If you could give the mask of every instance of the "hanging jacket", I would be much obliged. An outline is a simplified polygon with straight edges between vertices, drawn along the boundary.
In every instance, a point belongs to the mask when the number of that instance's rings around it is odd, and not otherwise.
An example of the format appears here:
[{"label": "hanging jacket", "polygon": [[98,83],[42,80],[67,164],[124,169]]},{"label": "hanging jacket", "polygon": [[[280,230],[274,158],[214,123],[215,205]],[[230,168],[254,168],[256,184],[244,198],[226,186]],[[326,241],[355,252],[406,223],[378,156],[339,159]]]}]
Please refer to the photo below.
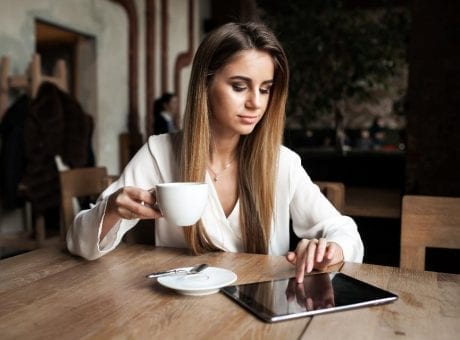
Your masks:
[{"label": "hanging jacket", "polygon": [[19,190],[19,185],[23,175],[25,167],[24,125],[26,117],[30,109],[31,101],[30,97],[24,94],[18,97],[7,110],[0,124],[1,145],[0,152],[0,194],[3,209],[7,210],[19,208],[24,204],[23,198]]},{"label": "hanging jacket", "polygon": [[68,94],[62,91],[55,85],[45,81],[40,87],[37,95],[31,105],[31,109],[25,120],[25,132],[24,136],[26,167],[22,182],[27,189],[27,198],[32,202],[32,206],[37,213],[52,208],[60,207],[60,191],[59,176],[55,161],[55,155],[60,155],[63,161],[72,168],[89,166],[88,161],[92,157],[89,153],[91,142],[91,136],[93,128],[93,122],[92,117],[85,113],[78,102]]}]

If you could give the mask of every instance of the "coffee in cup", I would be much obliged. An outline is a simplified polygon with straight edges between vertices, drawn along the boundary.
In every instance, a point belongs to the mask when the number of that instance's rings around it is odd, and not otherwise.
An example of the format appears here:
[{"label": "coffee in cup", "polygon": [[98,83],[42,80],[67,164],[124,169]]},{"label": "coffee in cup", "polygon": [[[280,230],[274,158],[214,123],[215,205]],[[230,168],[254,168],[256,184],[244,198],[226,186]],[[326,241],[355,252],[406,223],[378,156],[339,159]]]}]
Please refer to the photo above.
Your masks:
[{"label": "coffee in cup", "polygon": [[194,225],[201,217],[207,204],[208,198],[208,184],[200,182],[172,182],[170,183],[162,183],[156,185],[156,197],[158,204],[160,210],[168,222],[177,226],[187,226]]}]

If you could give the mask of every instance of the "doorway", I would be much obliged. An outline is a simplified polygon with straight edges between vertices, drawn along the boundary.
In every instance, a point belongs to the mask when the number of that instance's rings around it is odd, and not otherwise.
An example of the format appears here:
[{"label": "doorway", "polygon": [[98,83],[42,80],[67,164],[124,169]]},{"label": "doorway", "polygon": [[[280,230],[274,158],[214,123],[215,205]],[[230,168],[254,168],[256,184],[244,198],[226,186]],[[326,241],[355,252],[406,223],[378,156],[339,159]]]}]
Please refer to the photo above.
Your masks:
[{"label": "doorway", "polygon": [[96,68],[96,40],[93,36],[40,20],[35,20],[36,44],[36,52],[41,55],[42,68],[42,72],[47,75],[51,75],[55,64],[60,59],[64,60],[66,65],[68,77],[68,82],[67,87],[70,93],[82,106],[84,110],[95,118],[96,112],[97,85]]}]

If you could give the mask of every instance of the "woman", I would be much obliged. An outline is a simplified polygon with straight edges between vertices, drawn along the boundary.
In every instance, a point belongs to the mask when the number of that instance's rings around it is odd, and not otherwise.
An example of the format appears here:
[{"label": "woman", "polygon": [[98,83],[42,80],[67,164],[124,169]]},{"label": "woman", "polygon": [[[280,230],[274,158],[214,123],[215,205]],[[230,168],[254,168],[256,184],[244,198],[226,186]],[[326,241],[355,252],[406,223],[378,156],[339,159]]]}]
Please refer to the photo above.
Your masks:
[{"label": "woman", "polygon": [[176,132],[178,129],[178,100],[177,96],[172,93],[166,92],[159,98],[154,102],[154,119],[153,134],[158,134]]},{"label": "woman", "polygon": [[[125,169],[119,180],[105,191],[94,208],[79,214],[67,237],[69,250],[90,260],[99,257],[115,248],[124,234],[141,219],[158,219],[155,224],[156,246],[188,247],[196,254],[211,251],[251,252],[286,256],[288,261],[296,265],[296,280],[302,283],[304,273],[344,261],[362,261],[363,246],[355,224],[351,218],[341,215],[321,193],[302,167],[299,156],[281,145],[288,85],[288,66],[285,54],[272,32],[262,25],[253,23],[243,24],[230,23],[219,28],[208,35],[201,44],[194,59],[182,132],[149,137],[148,143],[138,152]],[[210,186],[209,202],[201,219],[195,226],[179,228],[168,225],[159,212],[151,207],[155,204],[155,198],[150,191],[157,183],[174,181],[206,181]],[[295,234],[302,239],[293,252],[289,252],[289,222],[291,218]]]}]

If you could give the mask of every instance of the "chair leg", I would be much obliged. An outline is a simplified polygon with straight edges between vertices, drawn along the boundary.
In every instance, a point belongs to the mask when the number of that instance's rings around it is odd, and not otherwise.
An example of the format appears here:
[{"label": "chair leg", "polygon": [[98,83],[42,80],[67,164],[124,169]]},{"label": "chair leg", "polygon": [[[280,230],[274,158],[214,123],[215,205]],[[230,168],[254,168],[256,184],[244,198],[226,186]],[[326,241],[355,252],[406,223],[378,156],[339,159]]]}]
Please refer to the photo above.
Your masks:
[{"label": "chair leg", "polygon": [[36,218],[35,225],[35,236],[38,248],[39,247],[43,247],[45,244],[46,233],[45,228],[45,223],[44,216],[39,214]]}]

